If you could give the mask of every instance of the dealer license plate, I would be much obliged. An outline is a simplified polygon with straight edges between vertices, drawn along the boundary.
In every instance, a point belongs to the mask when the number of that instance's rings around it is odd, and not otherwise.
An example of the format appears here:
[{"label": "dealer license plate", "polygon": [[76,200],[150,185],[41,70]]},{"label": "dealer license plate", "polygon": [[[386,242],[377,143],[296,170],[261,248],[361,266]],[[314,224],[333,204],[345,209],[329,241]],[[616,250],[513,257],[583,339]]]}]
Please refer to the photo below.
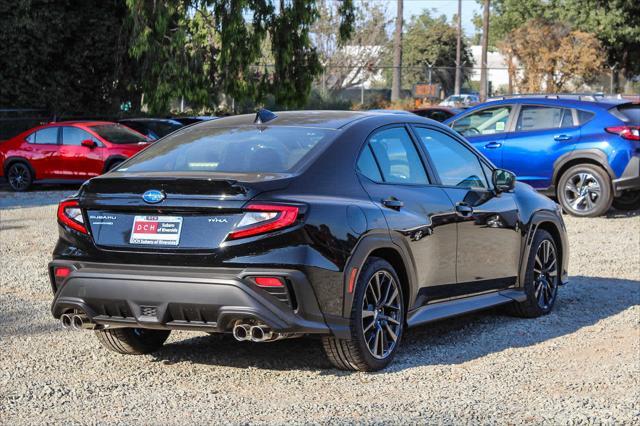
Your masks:
[{"label": "dealer license plate", "polygon": [[135,216],[130,239],[130,244],[164,246],[178,246],[179,244],[183,218],[175,216]]}]

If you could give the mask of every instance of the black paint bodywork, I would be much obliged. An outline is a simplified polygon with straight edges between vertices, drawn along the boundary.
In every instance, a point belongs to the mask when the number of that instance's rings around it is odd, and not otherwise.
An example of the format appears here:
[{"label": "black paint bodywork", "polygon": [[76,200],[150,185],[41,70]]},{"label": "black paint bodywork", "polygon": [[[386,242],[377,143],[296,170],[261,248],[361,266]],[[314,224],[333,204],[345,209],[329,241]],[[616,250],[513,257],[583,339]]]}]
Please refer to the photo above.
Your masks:
[{"label": "black paint bodywork", "polygon": [[[70,309],[81,309],[99,323],[123,326],[196,329],[228,332],[232,319],[255,318],[282,332],[330,333],[347,338],[352,296],[348,289],[349,272],[354,268],[360,269],[369,255],[384,257],[396,268],[403,284],[410,326],[424,322],[424,308],[480,294],[499,294],[516,300],[522,292],[525,263],[535,230],[541,226],[552,234],[561,253],[562,282],[567,280],[568,248],[564,224],[556,204],[521,182],[511,192],[501,193],[441,185],[426,153],[421,151],[432,185],[393,185],[374,183],[356,171],[356,160],[371,133],[386,126],[404,126],[412,134],[413,125],[439,130],[475,150],[450,129],[433,121],[410,115],[327,111],[278,113],[278,118],[260,126],[299,126],[335,129],[334,141],[291,173],[271,175],[195,173],[176,174],[111,172],[86,182],[77,195],[86,223],[90,223],[90,214],[160,214],[188,216],[238,214],[250,200],[301,205],[301,216],[294,226],[268,234],[232,241],[217,242],[208,247],[149,249],[101,244],[93,231],[87,236],[60,224],[60,235],[50,267],[55,298],[51,309],[56,318]],[[292,300],[285,304],[251,282],[250,277],[259,273],[284,274]],[[206,122],[195,126],[253,126],[253,114]],[[145,204],[140,195],[150,188],[165,191],[167,198],[158,204]],[[63,283],[57,285],[51,271],[54,265],[69,265],[75,270]],[[382,200],[393,196],[405,204],[400,210],[383,206]],[[144,317],[140,308],[152,303],[158,310],[156,318]],[[456,210],[456,204],[463,202],[474,209],[466,217]],[[476,154],[490,169],[494,167],[480,154]]]}]

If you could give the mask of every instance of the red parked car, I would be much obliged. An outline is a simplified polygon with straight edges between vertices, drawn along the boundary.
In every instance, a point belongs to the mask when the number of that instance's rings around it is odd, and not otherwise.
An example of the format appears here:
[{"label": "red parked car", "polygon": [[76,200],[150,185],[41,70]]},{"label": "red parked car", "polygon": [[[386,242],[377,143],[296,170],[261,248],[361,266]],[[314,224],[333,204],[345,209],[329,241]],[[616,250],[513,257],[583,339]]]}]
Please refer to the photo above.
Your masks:
[{"label": "red parked car", "polygon": [[90,178],[104,173],[146,147],[150,142],[145,136],[125,126],[110,122],[94,121],[66,122],[52,123],[28,130],[0,144],[0,177],[4,176],[14,191],[24,191],[29,189],[33,183],[65,183],[82,182]]}]

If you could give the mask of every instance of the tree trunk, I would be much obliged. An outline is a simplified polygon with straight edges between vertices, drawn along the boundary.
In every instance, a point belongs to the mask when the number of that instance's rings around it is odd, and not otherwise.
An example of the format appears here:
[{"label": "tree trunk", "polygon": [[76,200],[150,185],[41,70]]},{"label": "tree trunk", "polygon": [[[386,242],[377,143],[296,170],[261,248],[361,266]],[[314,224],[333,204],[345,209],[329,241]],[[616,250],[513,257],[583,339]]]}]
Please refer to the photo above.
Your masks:
[{"label": "tree trunk", "polygon": [[484,103],[489,95],[488,90],[488,82],[487,57],[489,33],[489,22],[490,4],[490,0],[484,0],[483,23],[482,41],[481,42],[482,46],[481,59],[480,93],[480,101]]},{"label": "tree trunk", "polygon": [[391,101],[394,102],[399,100],[401,96],[401,76],[402,54],[402,38],[403,16],[403,0],[397,0],[397,12],[395,29],[393,51],[393,71],[392,80]]},{"label": "tree trunk", "polygon": [[462,32],[461,15],[462,7],[461,9],[462,0],[458,0],[457,28],[457,34],[456,57],[455,84],[454,89],[454,95],[460,95],[462,75],[461,70],[461,44]]}]

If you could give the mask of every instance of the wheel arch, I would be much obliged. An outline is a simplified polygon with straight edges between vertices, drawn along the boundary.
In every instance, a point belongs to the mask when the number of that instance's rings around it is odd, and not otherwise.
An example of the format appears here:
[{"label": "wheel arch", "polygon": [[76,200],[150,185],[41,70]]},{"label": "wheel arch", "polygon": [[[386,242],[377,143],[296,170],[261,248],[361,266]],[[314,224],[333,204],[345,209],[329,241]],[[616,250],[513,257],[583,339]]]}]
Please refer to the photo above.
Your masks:
[{"label": "wheel arch", "polygon": [[527,262],[533,242],[534,236],[538,230],[545,230],[552,236],[559,254],[558,259],[559,259],[561,275],[561,283],[564,284],[568,281],[568,264],[569,250],[565,227],[562,219],[552,212],[548,211],[538,211],[533,215],[525,241],[525,248],[523,251],[519,277],[519,287],[525,286],[523,281],[526,274]]},{"label": "wheel arch", "polygon": [[104,162],[104,164],[102,174],[106,173],[114,162],[121,162],[127,160],[127,157],[126,157],[122,155],[110,155]]},{"label": "wheel arch", "polygon": [[607,156],[601,149],[581,149],[572,151],[560,157],[554,162],[552,182],[554,188],[557,188],[558,182],[565,171],[574,166],[580,164],[591,164],[600,167],[606,171],[610,179],[615,179],[615,174],[609,165]]},{"label": "wheel arch", "polygon": [[36,175],[35,171],[33,167],[27,158],[18,156],[10,156],[5,159],[3,166],[3,171],[6,178],[8,170],[14,163],[20,162],[25,163],[31,172],[33,181],[37,180],[36,179]]},{"label": "wheel arch", "polygon": [[417,294],[417,286],[416,281],[415,268],[402,248],[393,243],[387,232],[386,234],[373,235],[365,237],[359,242],[345,268],[344,277],[344,298],[343,315],[346,319],[350,315],[353,302],[354,291],[350,291],[350,281],[354,268],[357,269],[354,279],[356,283],[365,261],[371,257],[377,257],[385,260],[391,264],[399,277],[402,290],[404,294],[404,301],[406,313],[408,311]]}]

